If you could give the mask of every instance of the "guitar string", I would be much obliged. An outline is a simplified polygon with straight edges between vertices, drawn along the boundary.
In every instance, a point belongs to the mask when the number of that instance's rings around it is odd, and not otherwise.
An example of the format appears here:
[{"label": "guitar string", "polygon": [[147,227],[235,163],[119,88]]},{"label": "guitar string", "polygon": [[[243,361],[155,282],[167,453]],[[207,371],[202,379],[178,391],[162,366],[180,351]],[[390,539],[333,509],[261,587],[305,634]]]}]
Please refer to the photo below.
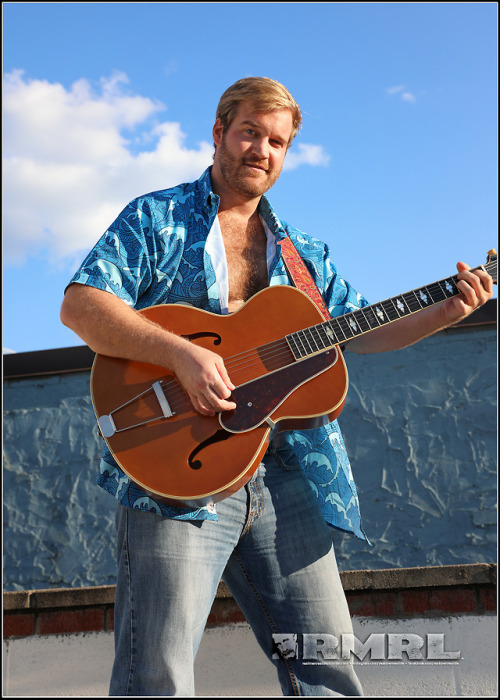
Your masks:
[{"label": "guitar string", "polygon": [[[293,357],[293,354],[286,340],[282,338],[259,347],[236,354],[225,359],[226,369],[235,377],[240,371],[246,371],[256,364],[273,362],[277,363],[276,367],[271,367],[270,372],[292,365],[296,360],[286,365],[279,364],[282,359]],[[412,313],[412,309],[408,301],[416,302],[415,312],[423,308],[416,293],[427,291],[431,298],[432,302],[429,306],[438,303],[456,295],[456,292],[437,301],[432,298],[433,293],[444,294],[442,284],[451,281],[456,285],[457,277],[455,276],[428,285],[360,309],[353,313],[363,314],[368,308],[372,309],[390,303],[399,317],[391,319],[385,310],[389,322],[402,317],[396,307],[396,303],[402,298]],[[179,398],[183,398],[182,405],[176,405],[177,409],[190,404],[189,398],[182,387],[176,379],[172,378],[161,386],[168,391],[168,399],[172,404]],[[341,332],[345,335],[340,323],[343,319],[351,328],[348,317],[352,314],[347,314],[296,332],[296,333],[308,331],[311,333],[316,330],[326,324],[336,321]],[[329,346],[322,348],[313,349],[311,354],[324,351],[349,338],[344,338]],[[488,271],[496,267],[497,262],[493,261],[482,266]],[[409,300],[405,297],[411,296]],[[384,324],[388,322],[384,319]],[[317,346],[316,340],[313,340]]]},{"label": "guitar string", "polygon": [[[413,310],[408,299],[404,299],[406,306],[410,309],[410,313],[417,311],[423,308],[417,296],[416,292],[422,290],[427,290],[432,300],[432,305],[450,298],[446,296],[442,299],[435,301],[432,298],[432,292],[444,293],[440,283],[456,279],[456,277],[451,277],[429,285],[377,303],[369,307],[365,307],[340,317],[333,318],[326,322],[314,325],[308,328],[293,332],[287,335],[293,335],[294,333],[315,332],[319,336],[319,328],[332,322],[337,322],[337,325],[345,338],[336,338],[336,342],[330,345],[314,349],[310,343],[313,353],[319,351],[325,350],[332,346],[354,337],[353,329],[349,330],[351,327],[349,321],[352,314],[363,314],[368,308],[372,309],[385,304],[392,304],[393,310],[397,313],[397,318],[391,319],[387,310],[385,313],[389,322],[397,320],[407,314],[401,315],[393,302],[412,294],[415,307]],[[279,345],[286,343],[286,339],[282,338],[259,347],[244,351],[236,354],[225,359],[225,367],[234,371],[241,368],[241,362],[253,356],[257,353],[263,361],[268,361],[271,359],[278,359],[278,356],[272,357],[273,347]],[[345,333],[342,329],[341,324],[342,319],[350,327],[346,329],[352,334],[348,337],[345,337]],[[485,264],[485,267],[496,266],[495,262]],[[287,344],[283,349],[287,352],[290,350]],[[316,339],[313,337],[313,343],[317,345]],[[376,317],[377,325],[381,325]],[[256,363],[252,362],[249,366]],[[384,319],[384,323],[388,322]],[[238,358],[238,362],[234,362]]]},{"label": "guitar string", "polygon": [[[246,355],[245,362],[233,363],[225,363],[226,368],[233,379],[237,380],[239,374],[247,371],[253,367],[262,365],[261,357],[255,351],[253,352],[254,358],[251,357],[252,351],[249,351]],[[293,356],[287,345],[282,352],[269,353],[267,363],[269,366],[269,358],[277,365],[274,367],[269,367],[270,372],[294,364],[295,359],[287,364],[282,364],[282,360],[290,359]],[[162,388],[168,392],[168,401],[173,400],[180,396],[186,396],[185,391],[176,379],[172,379],[162,384]]]}]

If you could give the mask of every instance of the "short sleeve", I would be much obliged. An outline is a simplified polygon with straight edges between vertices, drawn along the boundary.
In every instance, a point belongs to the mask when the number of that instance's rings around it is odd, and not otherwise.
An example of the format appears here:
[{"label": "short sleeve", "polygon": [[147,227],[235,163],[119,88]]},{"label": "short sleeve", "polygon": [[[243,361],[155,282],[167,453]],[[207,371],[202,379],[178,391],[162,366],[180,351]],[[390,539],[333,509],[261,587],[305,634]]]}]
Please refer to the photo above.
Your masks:
[{"label": "short sleeve", "polygon": [[331,260],[328,246],[325,245],[324,266],[323,270],[324,292],[325,301],[332,317],[340,316],[351,311],[359,309],[369,305],[369,303],[365,297],[354,289],[338,272]]},{"label": "short sleeve", "polygon": [[131,306],[135,306],[139,298],[151,283],[151,259],[155,256],[151,219],[146,201],[134,200],[125,208],[89,253],[71,280],[69,284],[78,283],[94,287],[114,294]]}]

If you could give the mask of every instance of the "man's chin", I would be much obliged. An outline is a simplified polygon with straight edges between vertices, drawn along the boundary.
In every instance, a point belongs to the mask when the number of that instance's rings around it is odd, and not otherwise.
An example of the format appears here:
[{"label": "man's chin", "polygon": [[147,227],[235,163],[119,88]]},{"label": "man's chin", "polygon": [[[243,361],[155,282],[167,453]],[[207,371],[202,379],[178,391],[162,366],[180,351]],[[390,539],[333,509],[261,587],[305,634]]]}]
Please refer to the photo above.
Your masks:
[{"label": "man's chin", "polygon": [[265,171],[255,172],[255,175],[249,173],[249,175],[239,178],[237,184],[240,191],[255,197],[260,196],[269,190],[276,181],[277,178],[269,178]]}]

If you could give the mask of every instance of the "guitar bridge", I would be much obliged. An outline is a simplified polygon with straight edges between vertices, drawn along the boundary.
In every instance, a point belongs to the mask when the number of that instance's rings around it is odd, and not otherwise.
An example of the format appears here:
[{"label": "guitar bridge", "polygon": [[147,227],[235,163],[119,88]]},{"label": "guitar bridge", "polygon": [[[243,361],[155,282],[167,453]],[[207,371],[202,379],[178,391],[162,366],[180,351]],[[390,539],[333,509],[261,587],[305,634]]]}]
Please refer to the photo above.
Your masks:
[{"label": "guitar bridge", "polygon": [[[116,408],[108,414],[104,414],[97,419],[98,427],[99,431],[104,438],[110,438],[116,433],[123,432],[136,427],[140,427],[163,418],[169,418],[176,414],[171,408],[167,400],[160,381],[157,381],[152,384],[151,388],[147,389],[143,392]],[[117,428],[113,417],[117,412],[136,401],[152,391],[155,393],[159,405],[161,410],[161,415],[127,426],[121,428]]]}]

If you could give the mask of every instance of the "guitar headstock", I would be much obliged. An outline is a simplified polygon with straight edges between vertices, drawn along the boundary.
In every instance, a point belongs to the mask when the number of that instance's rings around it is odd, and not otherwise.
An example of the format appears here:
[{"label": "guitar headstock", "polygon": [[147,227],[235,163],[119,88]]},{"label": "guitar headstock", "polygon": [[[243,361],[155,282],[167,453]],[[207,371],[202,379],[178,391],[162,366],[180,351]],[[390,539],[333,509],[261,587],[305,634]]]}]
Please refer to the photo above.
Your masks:
[{"label": "guitar headstock", "polygon": [[497,252],[495,249],[491,249],[487,255],[487,262],[485,268],[489,275],[492,277],[494,284],[497,284]]}]

